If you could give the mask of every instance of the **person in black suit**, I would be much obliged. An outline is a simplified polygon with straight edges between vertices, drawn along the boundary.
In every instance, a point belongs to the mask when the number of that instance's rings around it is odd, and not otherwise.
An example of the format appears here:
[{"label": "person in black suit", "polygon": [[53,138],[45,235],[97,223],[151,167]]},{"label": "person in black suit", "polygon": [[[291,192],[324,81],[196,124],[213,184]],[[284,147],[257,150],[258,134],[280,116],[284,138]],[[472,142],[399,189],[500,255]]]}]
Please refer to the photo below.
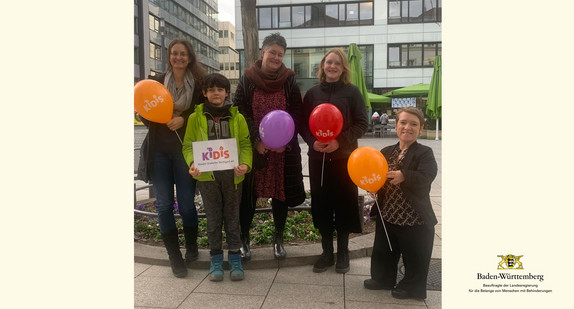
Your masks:
[{"label": "person in black suit", "polygon": [[[437,174],[437,165],[432,149],[417,142],[417,138],[422,132],[424,124],[424,115],[418,108],[409,107],[397,111],[396,131],[400,141],[396,144],[386,147],[381,150],[388,163],[389,168],[386,182],[376,195],[379,209],[372,212],[378,215],[371,264],[371,279],[364,280],[364,287],[373,290],[392,290],[392,297],[402,299],[426,299],[426,284],[433,245],[434,235],[434,227],[437,223],[437,219],[432,208],[430,197],[431,184]],[[401,256],[405,267],[405,277],[397,283],[398,262]]]}]

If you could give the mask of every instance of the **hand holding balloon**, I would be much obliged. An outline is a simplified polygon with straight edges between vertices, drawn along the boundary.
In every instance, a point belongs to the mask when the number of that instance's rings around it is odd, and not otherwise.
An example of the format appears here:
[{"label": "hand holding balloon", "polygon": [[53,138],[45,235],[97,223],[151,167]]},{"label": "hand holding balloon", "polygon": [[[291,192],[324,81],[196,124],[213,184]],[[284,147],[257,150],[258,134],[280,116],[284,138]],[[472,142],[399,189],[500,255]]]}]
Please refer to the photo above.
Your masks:
[{"label": "hand holding balloon", "polygon": [[397,185],[401,183],[405,180],[403,173],[399,170],[397,171],[389,171],[385,177],[390,180],[388,181],[392,184]]},{"label": "hand holding balloon", "polygon": [[166,124],[170,130],[174,131],[177,130],[182,127],[185,121],[183,117],[182,116],[178,116],[173,118]]}]

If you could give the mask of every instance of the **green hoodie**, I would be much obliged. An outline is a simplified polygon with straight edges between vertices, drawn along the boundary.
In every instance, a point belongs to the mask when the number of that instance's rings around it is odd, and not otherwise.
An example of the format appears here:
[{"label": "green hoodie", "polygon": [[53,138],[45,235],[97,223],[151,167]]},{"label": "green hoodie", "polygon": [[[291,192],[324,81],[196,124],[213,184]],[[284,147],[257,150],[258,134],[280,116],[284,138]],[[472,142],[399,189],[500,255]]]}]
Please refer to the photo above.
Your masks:
[{"label": "green hoodie", "polygon": [[[249,134],[249,130],[244,116],[238,112],[237,107],[232,106],[228,108],[232,116],[229,122],[231,136],[236,139],[237,143],[239,165],[245,164],[249,167],[247,172],[251,171],[252,163],[252,148]],[[203,141],[208,141],[207,130],[207,119],[203,112],[204,104],[196,105],[195,112],[190,115],[188,119],[185,135],[183,143],[182,152],[189,167],[194,159],[192,142]],[[200,181],[214,181],[214,176],[212,171],[207,172],[202,172],[200,176],[195,178]],[[244,178],[244,176],[239,177],[235,176],[234,183],[239,184]]]}]

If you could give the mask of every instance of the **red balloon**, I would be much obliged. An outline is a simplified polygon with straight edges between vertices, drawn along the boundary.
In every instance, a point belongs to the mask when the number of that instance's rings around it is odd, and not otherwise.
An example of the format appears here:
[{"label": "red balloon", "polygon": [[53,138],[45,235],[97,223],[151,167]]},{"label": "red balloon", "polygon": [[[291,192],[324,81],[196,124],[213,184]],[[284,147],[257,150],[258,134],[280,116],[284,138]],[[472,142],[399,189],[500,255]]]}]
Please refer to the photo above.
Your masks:
[{"label": "red balloon", "polygon": [[312,134],[321,142],[328,142],[335,139],[341,132],[343,125],[343,116],[337,107],[329,103],[323,103],[314,108],[309,119],[309,126]]}]

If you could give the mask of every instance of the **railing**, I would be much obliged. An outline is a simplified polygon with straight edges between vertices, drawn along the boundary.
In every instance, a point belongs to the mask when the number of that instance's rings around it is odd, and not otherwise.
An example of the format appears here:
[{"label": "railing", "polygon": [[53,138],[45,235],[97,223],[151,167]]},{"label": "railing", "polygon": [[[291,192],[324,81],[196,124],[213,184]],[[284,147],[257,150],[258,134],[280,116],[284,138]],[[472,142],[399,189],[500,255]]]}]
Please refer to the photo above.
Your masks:
[{"label": "railing", "polygon": [[[140,190],[149,189],[149,198],[155,197],[153,190],[153,185],[152,183],[138,187],[134,184],[134,214],[152,217],[156,217],[159,215],[154,212],[148,212],[140,210],[135,208],[138,204],[136,192]],[[374,204],[374,199],[369,199],[365,200],[365,196],[359,195],[359,203],[358,203],[361,208],[367,205]],[[312,206],[297,206],[295,207],[288,207],[289,211],[310,211]],[[264,208],[256,208],[255,213],[267,213],[272,212],[272,207],[266,207]],[[205,213],[198,213],[198,218],[205,218]],[[180,218],[180,214],[174,214],[175,217]],[[135,148],[134,151],[137,151],[141,148]],[[307,175],[302,175],[305,177],[310,177]],[[137,171],[134,171],[134,174],[137,174]]]}]

